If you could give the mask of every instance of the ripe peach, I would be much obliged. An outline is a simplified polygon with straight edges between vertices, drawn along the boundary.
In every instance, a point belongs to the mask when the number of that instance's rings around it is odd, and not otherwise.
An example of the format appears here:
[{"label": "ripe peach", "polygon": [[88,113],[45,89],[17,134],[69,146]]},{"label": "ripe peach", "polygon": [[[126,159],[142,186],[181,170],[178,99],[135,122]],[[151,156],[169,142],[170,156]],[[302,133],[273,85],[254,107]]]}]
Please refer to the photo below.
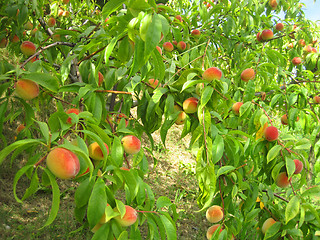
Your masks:
[{"label": "ripe peach", "polygon": [[[133,225],[137,220],[138,214],[136,210],[130,206],[126,205],[125,206],[126,211],[123,217],[121,219],[121,216],[119,215],[114,218],[122,227],[127,227]],[[116,208],[114,208],[115,213],[120,211]]]},{"label": "ripe peach", "polygon": [[195,29],[191,31],[191,35],[194,37],[199,38],[201,34],[201,32],[197,29]]},{"label": "ripe peach", "polygon": [[182,110],[180,106],[176,105],[174,105],[174,107],[175,111],[176,111],[180,112],[175,122],[177,125],[181,125],[184,124],[185,120],[186,120],[186,116],[187,116],[185,112],[183,111]]},{"label": "ripe peach", "polygon": [[301,64],[301,58],[299,57],[294,57],[292,60],[292,64],[296,66],[300,64]]},{"label": "ripe peach", "polygon": [[[102,151],[98,143],[96,142],[94,142],[90,144],[88,148],[90,158],[91,158],[95,160],[100,161],[104,159],[104,156]],[[106,143],[104,143],[105,146],[107,150],[108,155],[109,153],[109,149]]]},{"label": "ripe peach", "polygon": [[124,148],[124,151],[128,154],[135,154],[139,152],[141,148],[141,142],[136,136],[130,135],[126,135],[128,136],[124,136],[121,141]]},{"label": "ripe peach", "polygon": [[206,212],[206,216],[207,220],[211,223],[216,223],[222,220],[224,216],[223,210],[220,206],[216,205],[212,205],[214,206],[209,207]]},{"label": "ripe peach", "polygon": [[206,69],[202,75],[203,80],[210,81],[216,80],[220,80],[222,76],[222,74],[221,70],[215,67],[211,67],[211,68]]},{"label": "ripe peach", "polygon": [[51,27],[55,26],[56,22],[55,18],[53,17],[51,17],[49,18],[47,23],[49,27]]},{"label": "ripe peach", "polygon": [[24,124],[20,124],[16,129],[16,131],[15,131],[17,135],[24,129],[25,129],[25,125]]},{"label": "ripe peach", "polygon": [[0,48],[5,48],[7,46],[8,42],[7,38],[2,38],[0,41]]},{"label": "ripe peach", "polygon": [[292,49],[293,47],[293,43],[289,43],[288,46],[288,48]]},{"label": "ripe peach", "polygon": [[314,96],[313,100],[315,104],[316,102],[317,104],[320,103],[320,96]]},{"label": "ripe peach", "polygon": [[282,115],[281,119],[281,123],[284,125],[287,125],[288,123],[288,119],[287,114],[283,114],[285,115]]},{"label": "ripe peach", "polygon": [[129,123],[128,118],[129,120],[128,116],[124,115],[126,114],[120,113],[115,116],[115,120],[117,123],[118,125],[123,117],[125,120],[125,126],[127,127]]},{"label": "ripe peach", "polygon": [[166,43],[163,43],[163,46],[164,50],[169,52],[173,51],[174,47],[172,43],[168,42],[164,42]]},{"label": "ripe peach", "polygon": [[39,85],[36,83],[30,80],[24,79],[19,79],[15,84],[15,91],[18,96],[25,100],[30,100],[37,97],[39,94]]},{"label": "ripe peach", "polygon": [[262,233],[265,234],[268,229],[276,222],[273,218],[268,218],[263,224],[262,228],[261,229]]},{"label": "ripe peach", "polygon": [[171,43],[176,46],[178,42],[175,40]]},{"label": "ripe peach", "polygon": [[259,31],[256,36],[257,41],[262,42],[260,41],[264,41],[263,40],[261,36],[261,34]]},{"label": "ripe peach", "polygon": [[277,128],[273,126],[270,126],[266,128],[264,132],[264,135],[267,141],[273,141],[278,139],[278,134],[279,136],[278,130]]},{"label": "ripe peach", "polygon": [[24,26],[25,30],[29,30],[33,29],[33,23],[32,25],[31,21],[28,21]]},{"label": "ripe peach", "polygon": [[148,82],[150,86],[154,89],[158,87],[159,86],[160,88],[161,85],[157,79],[149,79]]},{"label": "ripe peach", "polygon": [[244,104],[241,102],[237,102],[233,104],[232,109],[232,110],[235,115],[239,115],[240,109],[240,107]]},{"label": "ripe peach", "polygon": [[16,43],[19,42],[20,39],[19,38],[16,34],[14,35],[10,38],[10,40],[12,43]]},{"label": "ripe peach", "polygon": [[[220,224],[216,224],[212,226],[207,230],[207,234],[206,235],[208,240],[210,240],[214,233],[220,226]],[[219,232],[219,234],[223,231],[222,227]]]},{"label": "ripe peach", "polygon": [[30,56],[36,53],[36,47],[32,42],[28,41],[24,41],[24,43],[23,41],[20,47],[22,53],[27,56]]},{"label": "ripe peach", "polygon": [[311,53],[312,52],[312,48],[311,45],[308,45],[304,47],[303,51],[306,53]]},{"label": "ripe peach", "polygon": [[275,27],[277,31],[282,31],[284,28],[284,24],[282,23],[277,23]]},{"label": "ripe peach", "polygon": [[276,9],[278,4],[277,1],[278,0],[269,0],[269,4],[272,10],[275,10]]},{"label": "ripe peach", "polygon": [[160,47],[158,46],[156,46],[156,48],[160,54],[161,55],[162,55],[162,51]]},{"label": "ripe peach", "polygon": [[244,70],[243,71],[241,74],[241,79],[246,82],[250,81],[248,80],[253,80],[255,77],[255,72],[252,68],[248,68]]},{"label": "ripe peach", "polygon": [[80,169],[80,165],[78,157],[72,152],[66,149],[62,148],[56,148],[52,150],[51,150],[47,157],[46,162],[48,169],[57,177],[61,179],[69,179],[75,177],[78,173]]},{"label": "ripe peach", "polygon": [[[74,113],[77,115],[78,115],[80,111],[78,110],[80,109],[72,108],[70,110],[69,108],[66,112],[67,114]],[[72,119],[70,116],[67,120],[67,123],[70,124],[72,123]]]},{"label": "ripe peach", "polygon": [[177,20],[181,22],[183,21],[181,16],[180,15],[176,15],[175,18],[175,20]]},{"label": "ripe peach", "polygon": [[35,28],[31,30],[31,36],[33,36],[33,38],[38,30],[39,29]]},{"label": "ripe peach", "polygon": [[273,38],[273,32],[269,29],[265,29],[267,30],[263,30],[261,33],[261,38],[264,40],[269,40]]},{"label": "ripe peach", "polygon": [[303,164],[300,160],[296,159],[293,160],[295,164],[295,170],[294,174],[298,174],[301,173],[302,169],[303,171]]},{"label": "ripe peach", "polygon": [[276,185],[279,187],[284,188],[289,186],[291,181],[291,177],[289,180],[286,172],[283,172],[279,173],[279,174],[276,179]]},{"label": "ripe peach", "polygon": [[197,111],[198,99],[194,97],[191,97],[187,99],[183,102],[183,109],[185,113],[195,113]]},{"label": "ripe peach", "polygon": [[317,53],[317,49],[313,47],[312,46],[312,51],[313,53]]},{"label": "ripe peach", "polygon": [[64,12],[64,10],[63,9],[59,9],[58,12],[58,17],[62,16]]},{"label": "ripe peach", "polygon": [[103,75],[99,70],[98,75],[98,86],[101,86],[104,80],[104,76]]},{"label": "ripe peach", "polygon": [[186,43],[183,41],[181,41],[177,43],[177,49],[180,51],[184,51],[186,48]]},{"label": "ripe peach", "polygon": [[300,39],[298,42],[298,44],[300,47],[304,47],[306,44],[304,39]]}]

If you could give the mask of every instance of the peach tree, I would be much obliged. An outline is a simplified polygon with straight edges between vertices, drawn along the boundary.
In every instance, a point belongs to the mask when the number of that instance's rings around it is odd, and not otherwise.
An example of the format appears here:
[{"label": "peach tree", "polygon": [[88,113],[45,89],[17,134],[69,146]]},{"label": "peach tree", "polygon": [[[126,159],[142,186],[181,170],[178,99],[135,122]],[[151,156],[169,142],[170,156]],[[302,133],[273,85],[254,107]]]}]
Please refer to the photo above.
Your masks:
[{"label": "peach tree", "polygon": [[[0,64],[1,83],[0,90],[0,132],[1,140],[0,163],[15,159],[23,152],[29,156],[25,166],[18,170],[14,179],[14,192],[16,200],[20,202],[35,193],[40,185],[52,189],[52,206],[45,227],[51,224],[57,216],[60,201],[59,178],[75,182],[77,186],[74,197],[76,219],[94,233],[93,239],[177,239],[176,223],[179,217],[174,203],[165,195],[156,199],[150,186],[145,182],[150,168],[146,154],[152,155],[154,141],[151,134],[158,130],[164,146],[167,134],[173,124],[184,125],[180,138],[191,135],[190,146],[196,156],[196,176],[199,187],[197,204],[208,220],[207,239],[316,239],[320,231],[319,183],[316,161],[319,157],[320,130],[319,107],[319,26],[305,18],[302,5],[298,0],[242,1],[201,1],[110,0],[98,5],[92,1],[47,1],[10,0],[1,5],[0,47],[5,48],[11,58],[3,58]],[[3,133],[3,124],[13,122],[22,118],[14,143]],[[30,178],[30,186],[21,197],[16,194],[16,188],[22,175]],[[148,236],[142,236],[139,229],[146,224]],[[150,144],[151,149],[140,140],[143,135]]]}]

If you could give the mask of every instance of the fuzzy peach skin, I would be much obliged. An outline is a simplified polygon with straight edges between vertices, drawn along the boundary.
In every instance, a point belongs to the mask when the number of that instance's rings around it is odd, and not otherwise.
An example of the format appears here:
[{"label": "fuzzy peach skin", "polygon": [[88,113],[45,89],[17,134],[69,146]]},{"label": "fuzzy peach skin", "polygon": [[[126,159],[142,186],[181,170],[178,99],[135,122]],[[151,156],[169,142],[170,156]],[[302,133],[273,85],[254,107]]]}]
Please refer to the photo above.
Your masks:
[{"label": "fuzzy peach skin", "polygon": [[211,223],[216,223],[222,220],[224,216],[224,215],[223,211],[221,207],[217,205],[212,205],[214,206],[209,207],[206,212],[206,216],[207,220]]},{"label": "fuzzy peach skin", "polygon": [[207,81],[220,80],[222,76],[222,74],[221,70],[215,67],[211,67],[211,68],[206,69],[202,75],[202,78]]},{"label": "fuzzy peach skin", "polygon": [[[102,151],[98,143],[96,142],[94,142],[90,144],[88,148],[90,158],[91,158],[95,160],[100,161],[104,159],[104,156]],[[108,155],[109,153],[109,149],[106,143],[104,143],[105,146],[107,150]]]},{"label": "fuzzy peach skin", "polygon": [[174,108],[175,112],[179,112],[179,114],[175,122],[177,125],[181,125],[184,124],[184,123],[186,119],[187,114],[183,111],[182,112],[182,108],[178,105],[174,105]]},{"label": "fuzzy peach skin", "polygon": [[273,218],[268,218],[263,224],[262,228],[261,229],[262,233],[265,234],[268,229],[276,222]]},{"label": "fuzzy peach skin", "polygon": [[121,141],[125,152],[128,154],[135,154],[139,152],[141,148],[141,142],[136,136],[130,135],[126,135],[128,136],[124,136]]},{"label": "fuzzy peach skin", "polygon": [[72,152],[66,149],[62,148],[56,148],[52,150],[51,150],[48,155],[46,161],[47,166],[50,171],[57,177],[61,179],[69,179],[74,177],[78,174],[80,169],[80,165],[78,157]]},{"label": "fuzzy peach skin", "polygon": [[198,29],[194,29],[193,31],[192,29],[191,35],[195,37],[200,37],[201,33]]},{"label": "fuzzy peach skin", "polygon": [[237,102],[233,104],[232,109],[232,110],[235,115],[239,115],[240,109],[240,107],[244,104],[241,102]]},{"label": "fuzzy peach skin", "polygon": [[15,84],[15,91],[18,96],[25,100],[30,100],[36,98],[39,94],[39,85],[36,83],[30,80],[26,79],[19,79]]},{"label": "fuzzy peach skin", "polygon": [[160,82],[156,79],[149,79],[148,82],[151,87],[155,88],[159,86],[159,87],[162,85],[158,83]]},{"label": "fuzzy peach skin", "polygon": [[16,129],[16,134],[18,135],[24,128],[25,130],[25,125],[24,124],[20,124]]},{"label": "fuzzy peach skin", "polygon": [[[220,226],[220,224],[216,224],[212,226],[207,230],[207,234],[206,235],[208,240],[210,240],[213,235],[215,232]],[[223,229],[221,228],[219,232],[219,234],[221,233]]]},{"label": "fuzzy peach skin", "polygon": [[[130,206],[126,205],[125,204],[125,208],[126,210],[125,214],[121,219],[121,216],[119,215],[114,218],[122,227],[127,227],[133,225],[137,220],[138,214],[136,210]],[[115,213],[120,211],[116,208],[114,208]]]},{"label": "fuzzy peach skin", "polygon": [[301,173],[302,169],[303,171],[303,164],[300,160],[296,159],[293,160],[295,164],[295,170],[294,174],[298,174]]},{"label": "fuzzy peach skin", "polygon": [[275,27],[277,31],[282,31],[284,28],[284,24],[282,23],[277,23]]},{"label": "fuzzy peach skin", "polygon": [[163,43],[163,48],[164,50],[169,52],[173,51],[174,47],[172,43],[168,42],[164,42],[166,43]]},{"label": "fuzzy peach skin", "polygon": [[252,68],[248,68],[244,70],[243,71],[241,74],[241,78],[244,82],[248,82],[249,80],[253,80],[255,77],[255,72]]},{"label": "fuzzy peach skin", "polygon": [[183,41],[181,41],[177,43],[177,49],[180,51],[182,51],[186,49],[186,43]]},{"label": "fuzzy peach skin", "polygon": [[268,141],[272,141],[277,140],[279,135],[278,130],[277,128],[273,126],[270,126],[266,128],[264,132],[265,139]]},{"label": "fuzzy peach skin", "polygon": [[276,185],[279,187],[284,188],[289,186],[291,181],[291,177],[289,180],[286,172],[283,172],[279,173],[279,174],[276,179]]},{"label": "fuzzy peach skin", "polygon": [[20,49],[23,54],[27,56],[30,56],[36,53],[36,46],[30,41],[25,41],[20,45]]},{"label": "fuzzy peach skin", "polygon": [[[79,109],[73,108],[69,109],[66,111],[67,114],[74,113],[77,115],[80,113]],[[72,124],[72,119],[70,116],[67,120],[68,125],[69,124]]]},{"label": "fuzzy peach skin", "polygon": [[300,64],[301,64],[301,58],[299,57],[294,57],[292,60],[292,64],[296,66]]},{"label": "fuzzy peach skin", "polygon": [[267,30],[263,30],[260,35],[263,41],[264,40],[269,40],[273,38],[273,32],[269,29],[265,29]]},{"label": "fuzzy peach skin", "polygon": [[49,18],[47,23],[49,27],[53,27],[56,23],[56,22],[55,18],[51,17]]},{"label": "fuzzy peach skin", "polygon": [[185,113],[190,113],[188,114],[195,113],[197,111],[198,99],[194,97],[191,97],[187,99],[183,102],[183,109]]}]

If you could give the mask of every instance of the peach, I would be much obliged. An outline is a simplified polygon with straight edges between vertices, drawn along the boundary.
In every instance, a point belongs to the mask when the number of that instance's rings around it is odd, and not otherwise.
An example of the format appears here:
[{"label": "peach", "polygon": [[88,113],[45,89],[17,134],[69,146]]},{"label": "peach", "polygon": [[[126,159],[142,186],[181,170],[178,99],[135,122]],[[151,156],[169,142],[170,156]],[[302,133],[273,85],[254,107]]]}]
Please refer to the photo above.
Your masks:
[{"label": "peach", "polygon": [[278,4],[277,1],[278,0],[269,0],[269,5],[273,11],[274,10],[276,9]]},{"label": "peach", "polygon": [[78,157],[72,152],[66,149],[62,148],[56,148],[52,150],[51,150],[48,155],[46,161],[47,166],[50,171],[57,177],[61,179],[69,179],[75,177],[78,173],[80,169],[80,165]]},{"label": "peach", "polygon": [[5,48],[7,46],[8,42],[7,38],[2,38],[0,41],[0,48]]},{"label": "peach", "polygon": [[317,104],[320,103],[320,96],[314,96],[313,100],[315,104],[316,102]]},{"label": "peach", "polygon": [[55,42],[61,41],[61,35],[59,34],[53,34],[52,36],[52,40]]},{"label": "peach", "polygon": [[248,69],[243,70],[241,74],[241,78],[244,82],[248,82],[249,80],[253,80],[255,77],[255,71],[251,68],[246,68]]},{"label": "peach", "polygon": [[207,220],[211,223],[216,223],[222,220],[224,216],[223,210],[220,206],[216,205],[212,205],[214,206],[209,207],[206,212],[206,216]]},{"label": "peach", "polygon": [[175,18],[175,20],[177,20],[181,22],[183,21],[181,16],[180,15],[176,15]]},{"label": "peach", "polygon": [[257,41],[261,42],[262,41],[264,40],[261,38],[261,34],[259,31],[256,36]]},{"label": "peach", "polygon": [[301,173],[302,169],[303,171],[303,164],[300,160],[296,159],[293,160],[295,164],[295,170],[294,174],[298,174]]},{"label": "peach", "polygon": [[[127,227],[133,225],[137,220],[138,214],[136,210],[130,206],[126,205],[125,206],[126,211],[123,217],[121,219],[121,216],[119,215],[114,218],[122,227]],[[120,213],[118,209],[116,208],[114,208],[114,211]]]},{"label": "peach", "polygon": [[207,81],[220,80],[222,76],[222,74],[221,70],[216,67],[213,67],[206,69],[202,75],[203,80]]},{"label": "peach", "polygon": [[262,31],[261,34],[261,38],[266,41],[267,40],[269,40],[273,38],[273,33],[270,29],[266,29]]},{"label": "peach", "polygon": [[306,44],[304,39],[300,39],[298,42],[298,44],[300,47],[304,47]]},{"label": "peach", "polygon": [[[220,224],[216,224],[212,226],[207,230],[207,234],[206,235],[208,240],[210,240],[214,233],[220,226]],[[221,228],[219,232],[219,234],[221,233],[223,229]]]},{"label": "peach", "polygon": [[[94,160],[100,161],[104,159],[104,156],[102,151],[98,143],[96,142],[94,142],[90,144],[88,148],[90,158],[92,158]],[[105,146],[107,150],[107,154],[109,154],[109,149],[106,143],[104,143]]]},{"label": "peach", "polygon": [[166,43],[163,43],[163,46],[164,50],[169,52],[173,51],[174,47],[172,43],[168,42],[164,42]]},{"label": "peach", "polygon": [[63,4],[68,4],[70,0],[62,0]]},{"label": "peach", "polygon": [[161,55],[162,55],[162,51],[160,47],[158,46],[156,46],[156,48],[160,54]]},{"label": "peach", "polygon": [[301,58],[299,57],[294,57],[292,60],[292,64],[296,66],[300,64],[301,64]]},{"label": "peach", "polygon": [[63,9],[59,9],[58,12],[58,17],[62,16],[64,12],[64,10]]},{"label": "peach", "polygon": [[317,49],[313,47],[312,46],[312,51],[313,53],[317,53]]},{"label": "peach", "polygon": [[129,123],[128,118],[129,120],[128,116],[124,115],[126,114],[120,113],[115,116],[115,120],[117,123],[118,125],[123,117],[125,120],[125,126],[127,127]]},{"label": "peach", "polygon": [[232,109],[232,110],[235,115],[239,115],[240,109],[240,107],[244,104],[241,102],[237,102],[233,104]]},{"label": "peach", "polygon": [[16,134],[18,135],[24,128],[25,130],[25,125],[24,124],[20,124],[16,129]]},{"label": "peach", "polygon": [[98,86],[101,86],[104,80],[104,76],[103,75],[99,70],[98,75]]},{"label": "peach", "polygon": [[262,233],[265,234],[268,229],[276,222],[273,218],[268,218],[263,224],[262,228],[261,229]]},{"label": "peach", "polygon": [[178,42],[175,40],[171,43],[176,46]]},{"label": "peach", "polygon": [[293,43],[289,43],[288,46],[288,48],[292,49],[293,47]]},{"label": "peach", "polygon": [[184,124],[185,120],[186,120],[186,116],[187,116],[185,112],[183,111],[182,110],[180,106],[176,105],[174,105],[174,107],[175,111],[180,112],[175,122],[177,125],[181,125]]},{"label": "peach", "polygon": [[201,94],[205,86],[204,87],[204,83],[198,83],[196,86],[195,91],[198,96],[201,96]]},{"label": "peach", "polygon": [[311,53],[312,51],[312,46],[310,45],[308,45],[304,47],[303,51],[307,53]]},{"label": "peach", "polygon": [[191,113],[189,114],[197,112],[198,99],[194,97],[191,97],[187,99],[183,102],[183,109],[185,113]]},{"label": "peach", "polygon": [[284,125],[287,125],[288,123],[288,119],[287,114],[283,114],[285,115],[282,115],[281,119],[281,123]]},{"label": "peach", "polygon": [[276,179],[276,185],[279,187],[284,188],[289,186],[291,181],[291,177],[289,180],[286,172],[283,172],[279,173],[279,174]]},{"label": "peach", "polygon": [[31,36],[33,36],[33,38],[38,30],[39,29],[35,28],[31,30]]},{"label": "peach", "polygon": [[124,148],[124,151],[128,154],[135,154],[139,152],[141,148],[141,142],[136,136],[130,135],[126,135],[128,136],[124,136],[121,141]]},{"label": "peach", "polygon": [[23,41],[20,47],[22,53],[27,56],[30,56],[36,53],[36,47],[32,42],[28,41],[24,41],[24,43]]},{"label": "peach", "polygon": [[181,41],[177,43],[177,49],[180,51],[184,51],[186,48],[186,43],[183,41]]},{"label": "peach", "polygon": [[201,32],[197,29],[195,29],[191,31],[191,35],[194,37],[199,38],[201,34]]},{"label": "peach", "polygon": [[160,88],[161,85],[157,79],[149,79],[148,82],[150,86],[154,89],[158,87],[159,86]]},{"label": "peach", "polygon": [[33,29],[33,23],[32,25],[31,21],[28,21],[24,26],[25,30],[29,30]]},{"label": "peach", "polygon": [[278,134],[279,136],[278,130],[277,128],[273,126],[270,126],[266,128],[264,132],[264,135],[267,141],[273,141],[278,139]]},{"label": "peach", "polygon": [[51,27],[55,26],[56,22],[55,18],[53,17],[51,17],[49,18],[47,23],[49,27]]},{"label": "peach", "polygon": [[19,42],[20,39],[19,38],[16,34],[14,35],[10,38],[10,40],[12,43],[16,43]]},{"label": "peach", "polygon": [[[66,112],[67,114],[74,113],[77,115],[78,115],[80,111],[78,110],[80,109],[72,108],[70,110],[69,108]],[[72,124],[72,119],[70,116],[67,120],[68,125],[69,124]]]},{"label": "peach", "polygon": [[277,31],[282,31],[284,28],[284,24],[282,23],[277,23],[275,27]]},{"label": "peach", "polygon": [[126,171],[130,171],[130,169],[125,167],[120,167],[120,169]]},{"label": "peach", "polygon": [[25,100],[30,100],[36,98],[39,94],[39,85],[36,83],[30,80],[24,79],[19,79],[15,84],[15,91],[18,96]]}]

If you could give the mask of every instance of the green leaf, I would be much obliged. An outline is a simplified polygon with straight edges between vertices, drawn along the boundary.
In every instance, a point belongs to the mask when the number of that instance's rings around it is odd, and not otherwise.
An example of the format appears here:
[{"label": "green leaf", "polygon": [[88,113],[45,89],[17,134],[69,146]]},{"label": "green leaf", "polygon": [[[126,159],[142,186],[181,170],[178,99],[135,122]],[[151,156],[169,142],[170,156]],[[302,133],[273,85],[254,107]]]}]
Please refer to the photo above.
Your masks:
[{"label": "green leaf", "polygon": [[243,102],[251,102],[251,101],[255,96],[255,82],[253,79],[252,81],[250,80],[247,84],[246,89],[244,95]]},{"label": "green leaf", "polygon": [[30,185],[27,189],[24,195],[21,200],[23,201],[36,192],[37,192],[39,185],[39,180],[38,176],[37,171],[38,168],[37,167],[33,175],[32,176],[31,180]]},{"label": "green leaf", "polygon": [[113,162],[116,163],[118,167],[122,166],[123,162],[123,155],[124,151],[120,140],[117,136],[114,136],[114,137],[111,150],[111,157]]},{"label": "green leaf", "polygon": [[222,175],[224,175],[234,170],[236,168],[233,166],[224,166],[220,168],[219,169],[217,173],[217,178]]},{"label": "green leaf", "polygon": [[163,95],[164,94],[168,92],[168,89],[167,88],[163,88],[160,87],[156,88],[152,97],[152,99],[154,103],[158,103]]},{"label": "green leaf", "polygon": [[279,232],[281,225],[281,223],[279,222],[275,222],[266,232],[264,238],[264,239],[268,239],[270,238]]},{"label": "green leaf", "polygon": [[156,204],[158,209],[160,209],[164,207],[168,207],[172,205],[173,204],[169,198],[165,196],[162,196],[158,198]]},{"label": "green leaf", "polygon": [[57,92],[59,87],[59,83],[58,79],[54,77],[50,74],[46,73],[32,72],[34,73],[28,73],[23,75],[24,80],[25,79],[28,79],[33,81],[44,87],[53,92]]},{"label": "green leaf", "polygon": [[286,167],[287,173],[289,178],[292,176],[295,171],[295,165],[294,161],[290,158],[286,157]]},{"label": "green leaf", "polygon": [[43,169],[45,173],[49,177],[50,183],[52,187],[52,194],[53,192],[51,211],[50,209],[49,217],[46,222],[44,226],[39,229],[42,229],[51,224],[55,219],[58,213],[60,202],[60,192],[59,187],[56,181],[55,177],[47,168],[43,168]]},{"label": "green leaf", "polygon": [[311,187],[305,190],[301,195],[303,197],[311,197],[311,198],[315,197],[320,198],[320,186],[313,186],[315,187]]},{"label": "green leaf", "polygon": [[278,145],[276,145],[272,147],[269,151],[267,155],[267,163],[271,162],[273,159],[277,157],[279,153],[282,148],[282,146]]},{"label": "green leaf", "polygon": [[211,99],[212,95],[212,94],[214,90],[211,86],[206,86],[208,87],[205,87],[201,95],[201,104],[199,108],[203,108],[208,102]]},{"label": "green leaf", "polygon": [[106,48],[104,52],[104,55],[105,65],[108,66],[109,58],[110,57],[115,46],[119,38],[119,35],[118,37],[114,37],[111,41]]},{"label": "green leaf", "polygon": [[[154,51],[160,40],[161,34],[162,24],[161,20],[157,14],[154,14],[151,22],[147,29],[145,41],[145,54],[144,52],[145,58],[145,62],[148,60],[152,52]],[[148,14],[145,18],[149,16]],[[143,40],[142,36],[141,37]]]},{"label": "green leaf", "polygon": [[14,178],[13,185],[13,193],[15,198],[17,202],[22,203],[22,200],[20,200],[16,193],[16,187],[19,180],[30,168],[33,168],[33,165],[27,165],[23,167],[22,167],[16,174]]},{"label": "green leaf", "polygon": [[86,205],[88,202],[91,195],[91,192],[95,183],[93,178],[86,178],[77,188],[74,199],[75,199],[75,203],[78,209]]},{"label": "green leaf", "polygon": [[169,221],[168,217],[169,219],[170,217],[166,215],[160,215],[160,218],[164,226],[166,232],[167,238],[169,240],[176,240],[177,238],[176,228],[174,224],[173,225],[171,218]]},{"label": "green leaf", "polygon": [[126,0],[111,0],[107,2],[104,6],[102,10],[102,14],[104,17],[104,18],[108,17],[111,13],[117,10],[122,4],[126,2]]},{"label": "green leaf", "polygon": [[213,164],[214,164],[220,160],[223,155],[224,151],[224,140],[222,136],[218,135],[216,135],[215,139],[212,145],[212,160]]},{"label": "green leaf", "polygon": [[108,239],[109,233],[111,228],[111,224],[103,224],[93,236],[91,240],[95,240]]},{"label": "green leaf", "polygon": [[63,83],[67,80],[69,75],[72,62],[77,56],[78,55],[71,55],[66,58],[61,66],[61,79],[62,83]]},{"label": "green leaf", "polygon": [[311,148],[311,144],[309,140],[305,138],[302,139],[300,139],[297,143],[296,141],[295,146],[294,148],[299,150],[303,150],[303,149],[307,150]]},{"label": "green leaf", "polygon": [[285,212],[285,213],[286,224],[292,219],[299,213],[300,205],[300,201],[298,197],[296,196],[294,196],[289,202],[287,205]]},{"label": "green leaf", "polygon": [[48,145],[50,140],[49,133],[49,128],[47,124],[48,123],[37,121],[36,121],[38,124],[40,128],[41,132],[45,139],[47,143]]}]

